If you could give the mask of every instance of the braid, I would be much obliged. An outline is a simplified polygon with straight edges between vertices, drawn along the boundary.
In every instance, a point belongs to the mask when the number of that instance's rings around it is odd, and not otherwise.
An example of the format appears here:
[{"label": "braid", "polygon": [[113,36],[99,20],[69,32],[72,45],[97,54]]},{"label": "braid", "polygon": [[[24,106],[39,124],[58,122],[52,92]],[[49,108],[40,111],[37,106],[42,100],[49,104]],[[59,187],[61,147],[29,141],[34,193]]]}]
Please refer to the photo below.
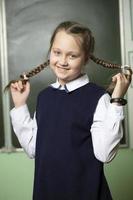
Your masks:
[{"label": "braid", "polygon": [[92,61],[93,60],[96,64],[99,64],[106,68],[116,69],[120,69],[121,67],[121,65],[117,64],[110,63],[101,59],[97,58],[93,55],[91,53],[90,57]]},{"label": "braid", "polygon": [[49,65],[49,60],[47,60],[47,61],[42,64],[41,64],[30,71],[28,73],[22,74],[19,76],[21,78],[18,80],[11,80],[5,88],[4,90],[5,92],[8,88],[9,90],[9,88],[11,84],[16,82],[20,80],[21,80],[23,84],[27,84],[26,83],[28,80],[30,78],[41,72],[41,71]]},{"label": "braid", "polygon": [[[106,68],[115,69],[121,69],[121,65],[120,64],[116,64],[110,63],[101,59],[97,58],[93,55],[91,53],[90,57],[92,61],[93,60],[96,64],[99,64]],[[111,95],[115,87],[115,83],[113,82],[112,81],[106,89],[107,92]]]},{"label": "braid", "polygon": [[[41,72],[41,71],[49,65],[49,60],[47,61],[42,64],[41,64],[33,69],[27,73],[25,75],[27,78],[30,78]],[[24,76],[22,73],[20,76],[21,79],[24,79]]]}]

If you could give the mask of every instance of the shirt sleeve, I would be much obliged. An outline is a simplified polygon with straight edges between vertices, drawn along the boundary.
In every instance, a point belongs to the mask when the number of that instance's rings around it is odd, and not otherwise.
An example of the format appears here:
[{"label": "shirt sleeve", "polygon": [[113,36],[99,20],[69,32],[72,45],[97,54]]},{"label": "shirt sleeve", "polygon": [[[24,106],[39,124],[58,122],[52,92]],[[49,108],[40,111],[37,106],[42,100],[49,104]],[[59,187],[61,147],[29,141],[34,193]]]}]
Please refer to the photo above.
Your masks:
[{"label": "shirt sleeve", "polygon": [[92,140],[95,157],[102,162],[107,163],[105,162],[110,162],[115,156],[117,152],[119,146],[120,140],[121,140],[123,136],[122,123],[121,123],[124,118],[123,111],[123,106],[119,106],[115,104],[111,104],[110,101],[110,97],[108,94],[104,94],[100,99],[97,106],[94,114],[93,123],[91,127]]},{"label": "shirt sleeve", "polygon": [[36,142],[37,128],[36,118],[36,114],[35,112],[33,120],[30,116],[30,114],[27,105],[24,105],[18,108],[13,108],[10,112],[11,120],[13,128],[14,131],[20,143],[20,144],[24,150],[30,158],[34,158],[35,156],[35,146]]}]

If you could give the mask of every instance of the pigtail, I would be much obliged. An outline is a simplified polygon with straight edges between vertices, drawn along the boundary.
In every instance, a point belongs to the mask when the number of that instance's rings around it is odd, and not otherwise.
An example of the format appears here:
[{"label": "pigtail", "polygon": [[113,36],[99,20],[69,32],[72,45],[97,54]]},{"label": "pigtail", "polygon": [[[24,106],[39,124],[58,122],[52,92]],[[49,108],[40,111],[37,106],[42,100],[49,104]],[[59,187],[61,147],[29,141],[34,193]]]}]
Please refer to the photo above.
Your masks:
[{"label": "pigtail", "polygon": [[30,78],[38,74],[39,73],[45,68],[49,65],[49,59],[48,61],[42,64],[41,64],[33,69],[27,73],[26,73],[23,75],[22,73],[20,76],[21,79],[24,79],[24,75],[29,79]]},{"label": "pigtail", "polygon": [[49,60],[47,60],[47,61],[41,64],[30,71],[26,73],[22,74],[18,77],[21,77],[17,80],[11,80],[5,88],[5,91],[9,89],[11,84],[19,81],[20,79],[22,82],[22,84],[26,84],[26,83],[29,79],[30,78],[38,74],[39,73],[45,68],[49,65]]},{"label": "pigtail", "polygon": [[[121,72],[121,66],[122,65],[118,64],[111,63],[102,59],[97,58],[92,54],[91,53],[90,58],[91,60],[97,64],[101,65],[106,68],[113,69],[120,69]],[[111,95],[115,87],[115,83],[113,82],[112,81],[106,89],[107,92]]]},{"label": "pigtail", "polygon": [[91,61],[92,59],[94,63],[95,62],[97,64],[99,64],[106,68],[115,69],[121,69],[121,65],[117,64],[110,63],[104,60],[97,58],[92,54],[90,56]]},{"label": "pigtail", "polygon": [[[119,64],[110,63],[110,62],[97,58],[92,54],[90,56],[91,61],[92,60],[97,64],[99,64],[106,68],[113,69],[119,69],[121,74],[122,73],[123,73],[129,81],[130,83],[131,81],[132,71],[130,66],[127,65],[123,66]],[[111,95],[114,89],[116,84],[114,83],[116,82],[111,82],[107,88],[106,91]]]}]

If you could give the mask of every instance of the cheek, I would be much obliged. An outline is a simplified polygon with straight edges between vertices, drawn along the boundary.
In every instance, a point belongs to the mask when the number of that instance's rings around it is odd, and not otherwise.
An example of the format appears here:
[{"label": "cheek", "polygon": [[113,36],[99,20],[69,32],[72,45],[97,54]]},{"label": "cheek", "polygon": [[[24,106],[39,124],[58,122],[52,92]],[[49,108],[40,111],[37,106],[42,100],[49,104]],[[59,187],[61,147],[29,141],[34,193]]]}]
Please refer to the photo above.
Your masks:
[{"label": "cheek", "polygon": [[77,71],[82,70],[83,66],[83,62],[79,61],[77,61],[73,66],[73,70]]},{"label": "cheek", "polygon": [[57,61],[57,58],[55,56],[51,55],[50,56],[50,64],[51,68]]}]

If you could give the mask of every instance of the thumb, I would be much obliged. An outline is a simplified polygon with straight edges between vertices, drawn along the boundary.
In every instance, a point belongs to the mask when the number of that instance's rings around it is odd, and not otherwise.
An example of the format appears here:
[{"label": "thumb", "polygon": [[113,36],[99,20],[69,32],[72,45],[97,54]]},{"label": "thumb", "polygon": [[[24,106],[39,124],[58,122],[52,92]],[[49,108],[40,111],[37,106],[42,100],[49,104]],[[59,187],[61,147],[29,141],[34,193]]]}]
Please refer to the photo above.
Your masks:
[{"label": "thumb", "polygon": [[112,82],[116,82],[117,80],[117,79],[116,75],[112,77]]},{"label": "thumb", "polygon": [[22,88],[21,92],[25,92],[23,91],[27,92],[25,91],[29,92],[30,90],[30,85],[29,81],[26,81],[23,85],[23,90]]},{"label": "thumb", "polygon": [[26,85],[27,89],[30,89],[30,82],[28,81],[27,80]]}]

